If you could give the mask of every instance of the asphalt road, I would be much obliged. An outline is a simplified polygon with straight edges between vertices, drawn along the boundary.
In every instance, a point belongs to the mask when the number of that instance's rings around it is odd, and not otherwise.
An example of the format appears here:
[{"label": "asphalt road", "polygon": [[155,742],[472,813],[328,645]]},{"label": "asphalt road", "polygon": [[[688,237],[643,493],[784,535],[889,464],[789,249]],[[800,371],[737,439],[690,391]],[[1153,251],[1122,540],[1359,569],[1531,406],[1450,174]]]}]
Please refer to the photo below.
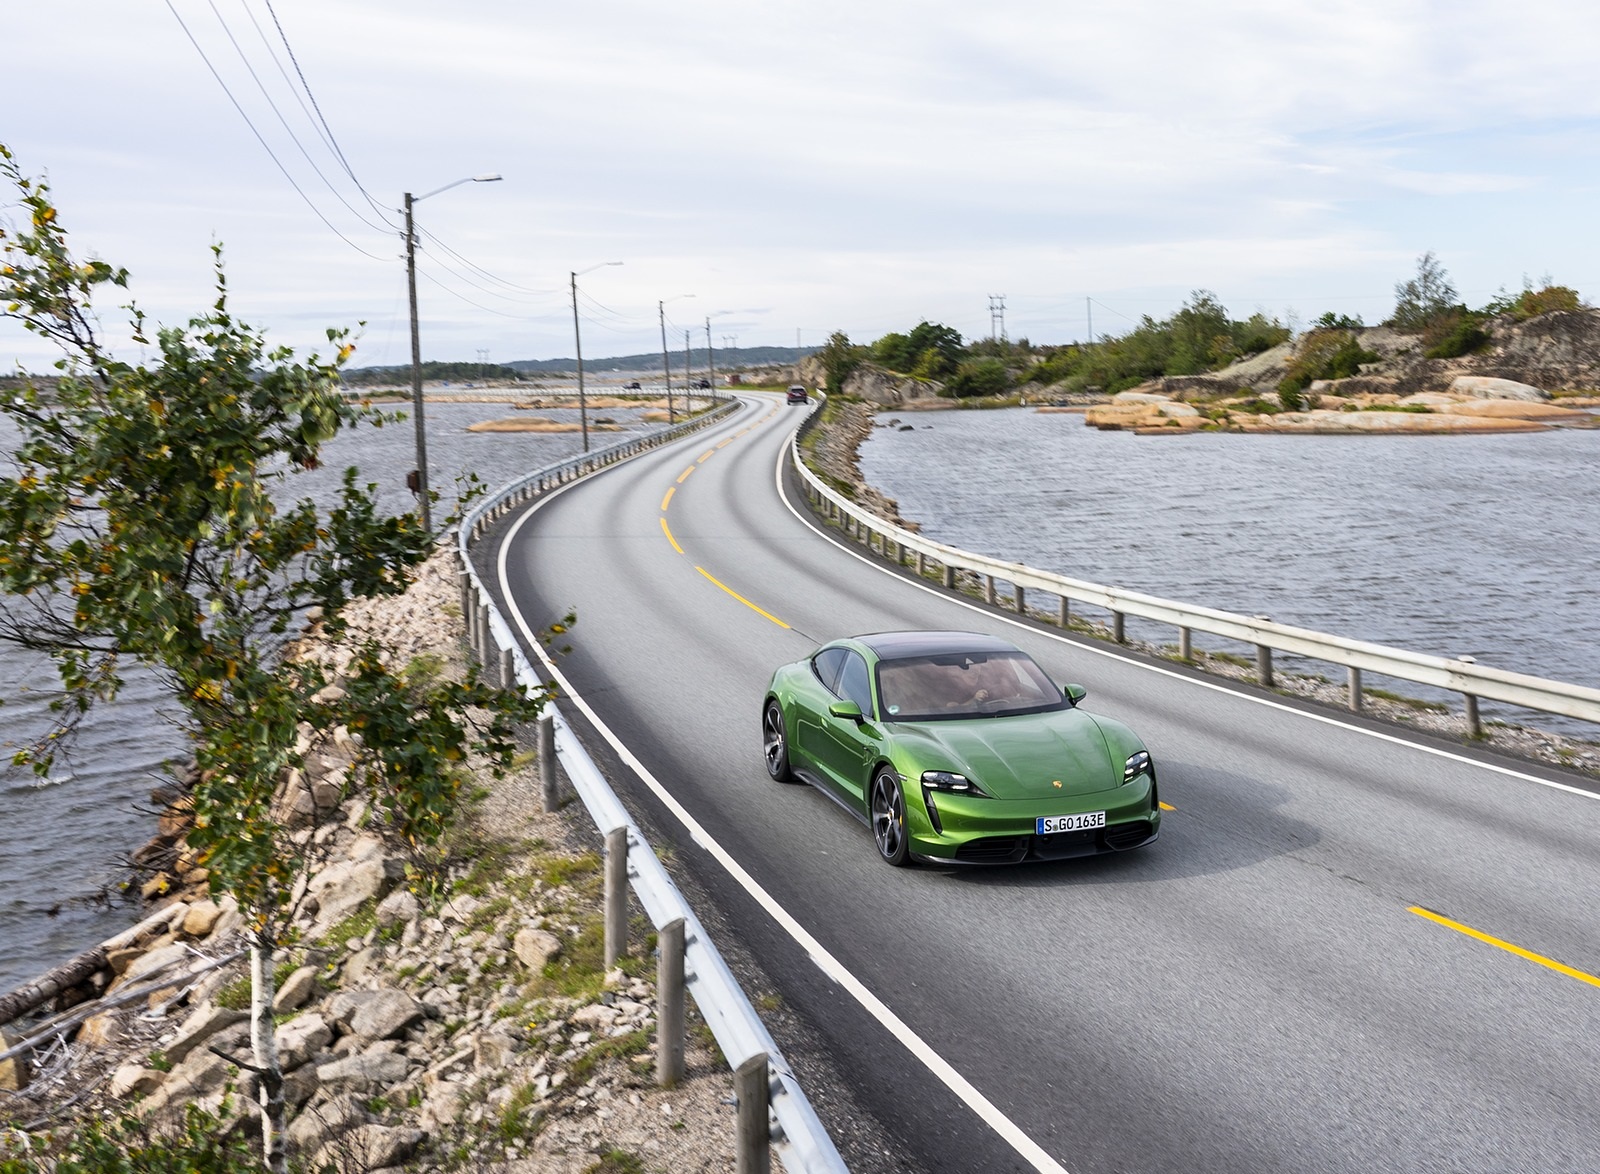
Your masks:
[{"label": "asphalt road", "polygon": [[[802,410],[752,395],[733,421],[580,482],[507,522],[492,571],[531,630],[576,607],[579,619],[558,669],[601,722],[752,879],[747,887],[687,835],[647,782],[618,767],[617,788],[690,887],[712,906],[707,923],[774,987],[790,1029],[780,1038],[853,1169],[951,1171],[1575,1171],[1600,1169],[1600,932],[1600,802],[1578,779],[1435,744],[1052,632],[922,585],[829,536],[784,492],[780,458]],[[1169,810],[1158,843],[1127,855],[1006,869],[889,868],[877,860],[868,830],[816,790],[769,781],[760,758],[759,703],[771,670],[837,635],[900,628],[960,628],[997,633],[1026,647],[1055,679],[1085,684],[1088,708],[1127,721],[1153,750]]]}]

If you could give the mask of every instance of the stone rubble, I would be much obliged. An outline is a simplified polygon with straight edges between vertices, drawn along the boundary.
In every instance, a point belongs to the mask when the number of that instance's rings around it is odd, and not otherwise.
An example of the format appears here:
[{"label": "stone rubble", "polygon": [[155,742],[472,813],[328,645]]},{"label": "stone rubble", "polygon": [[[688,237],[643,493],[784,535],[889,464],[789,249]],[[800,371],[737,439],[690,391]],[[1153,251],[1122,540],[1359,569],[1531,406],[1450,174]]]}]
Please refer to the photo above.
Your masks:
[{"label": "stone rubble", "polygon": [[[735,1166],[731,1075],[691,1005],[687,1080],[671,1091],[654,1085],[655,970],[636,927],[624,968],[600,974],[601,893],[597,835],[579,803],[545,816],[527,770],[506,780],[480,779],[490,793],[446,867],[449,892],[434,901],[405,887],[409,859],[368,825],[368,810],[358,797],[325,803],[328,794],[341,794],[348,757],[331,754],[284,788],[335,820],[317,829],[328,860],[307,883],[297,943],[278,952],[277,1043],[290,1113],[288,1137],[294,1156],[347,1171],[405,1170],[577,1174],[611,1151],[631,1153],[648,1170],[726,1171]],[[184,1105],[195,1104],[248,1131],[255,1120],[256,1077],[231,1061],[250,1059],[247,966],[243,958],[188,983],[99,1013],[47,1064],[0,1060],[0,1102],[0,1160],[43,1145],[46,1135],[92,1113],[131,1111],[153,1122],[175,1119]],[[211,901],[200,869],[182,867],[182,800],[142,858],[161,869],[154,893],[174,910],[170,931],[114,958],[110,996],[167,964],[241,949],[241,914],[229,898]],[[382,633],[395,658],[429,655],[459,665],[459,606],[451,565],[436,555],[405,596],[353,605],[353,627]],[[337,667],[348,650],[321,646],[311,652]],[[7,1048],[27,1026],[21,1021],[0,1032]]]}]

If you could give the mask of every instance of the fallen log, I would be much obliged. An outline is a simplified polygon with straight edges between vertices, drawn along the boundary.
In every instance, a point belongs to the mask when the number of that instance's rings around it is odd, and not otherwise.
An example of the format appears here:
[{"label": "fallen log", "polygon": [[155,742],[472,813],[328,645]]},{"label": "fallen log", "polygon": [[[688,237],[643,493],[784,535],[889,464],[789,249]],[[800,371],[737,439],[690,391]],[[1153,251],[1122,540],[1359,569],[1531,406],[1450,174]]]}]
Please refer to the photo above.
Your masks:
[{"label": "fallen log", "polygon": [[0,1025],[5,1025],[85,981],[107,966],[108,955],[113,951],[131,947],[148,938],[169,930],[174,920],[181,920],[188,910],[188,905],[179,903],[158,911],[136,925],[57,967],[32,982],[0,998]]}]

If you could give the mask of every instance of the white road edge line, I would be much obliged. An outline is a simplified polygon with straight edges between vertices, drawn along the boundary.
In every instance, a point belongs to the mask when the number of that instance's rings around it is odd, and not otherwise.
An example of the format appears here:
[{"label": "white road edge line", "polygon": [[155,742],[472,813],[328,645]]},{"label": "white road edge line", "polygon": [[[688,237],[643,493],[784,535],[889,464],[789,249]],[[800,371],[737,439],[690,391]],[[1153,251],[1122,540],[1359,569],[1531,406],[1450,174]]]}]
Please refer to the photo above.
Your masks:
[{"label": "white road edge line", "polygon": [[502,594],[520,632],[562,690],[563,698],[578,707],[629,767],[688,830],[694,842],[716,859],[727,871],[807,953],[821,971],[838,984],[1036,1170],[1044,1174],[1069,1174],[1066,1170],[986,1098],[847,969],[782,906],[700,825],[573,689],[551,659],[514,602],[508,583],[506,551],[522,526],[538,509],[581,482],[573,482],[532,503],[507,531],[497,553],[497,570]]},{"label": "white road edge line", "polygon": [[999,612],[994,612],[915,579],[899,575],[817,525],[793,506],[783,491],[783,472],[790,448],[786,444],[779,452],[775,473],[775,482],[779,498],[796,519],[842,551],[886,575],[990,618],[1024,630],[1032,636],[1046,638],[1079,650],[1106,657],[1200,687],[1226,693],[1252,703],[1452,761],[1594,800],[1600,800],[1600,793],[1536,776],[1349,723],[1336,717],[1304,710],[1264,697],[1256,696],[1148,663],[1117,651],[1071,640],[1058,633],[1037,629]]}]

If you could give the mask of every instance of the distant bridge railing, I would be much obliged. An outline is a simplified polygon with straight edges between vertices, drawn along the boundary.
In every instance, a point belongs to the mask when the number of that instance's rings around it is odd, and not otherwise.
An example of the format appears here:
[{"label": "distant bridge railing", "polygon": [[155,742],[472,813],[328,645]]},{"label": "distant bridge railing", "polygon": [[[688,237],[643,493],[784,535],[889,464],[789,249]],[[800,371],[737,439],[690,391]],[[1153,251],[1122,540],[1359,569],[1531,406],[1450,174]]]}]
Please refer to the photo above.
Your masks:
[{"label": "distant bridge railing", "polygon": [[[682,996],[690,993],[734,1073],[738,1110],[736,1146],[741,1169],[766,1169],[767,1147],[777,1152],[788,1174],[848,1174],[847,1168],[789,1066],[705,929],[598,768],[555,706],[541,725],[541,749],[547,809],[554,809],[554,761],[558,761],[606,841],[606,964],[625,949],[626,927],[625,885],[629,884],[659,935],[662,974],[658,982],[658,1074],[675,1049],[681,1067]],[[458,539],[463,609],[469,640],[487,670],[498,671],[502,685],[538,689],[543,683],[471,560],[470,548],[497,519],[561,486],[725,419],[743,405],[734,398],[691,420],[535,470],[493,493],[462,519]]]},{"label": "distant bridge railing", "polygon": [[919,575],[939,572],[946,588],[955,588],[958,571],[974,575],[988,604],[998,602],[997,583],[1010,585],[1010,605],[1017,613],[1026,613],[1029,592],[1041,592],[1057,600],[1052,618],[1065,630],[1072,604],[1092,605],[1110,612],[1112,638],[1123,643],[1125,617],[1133,616],[1177,628],[1179,660],[1192,660],[1192,633],[1201,632],[1254,645],[1258,682],[1272,687],[1274,650],[1344,666],[1347,671],[1347,704],[1354,712],[1363,709],[1363,671],[1418,683],[1463,695],[1469,732],[1476,738],[1482,733],[1478,704],[1480,698],[1600,725],[1600,689],[1527,675],[1474,663],[1470,657],[1444,658],[1331,635],[1250,616],[1176,602],[1120,588],[1092,583],[969,552],[937,542],[893,524],[860,507],[824,482],[802,460],[801,443],[821,418],[821,409],[814,409],[791,444],[791,459],[813,505],[854,539],[902,566],[913,560]]}]

